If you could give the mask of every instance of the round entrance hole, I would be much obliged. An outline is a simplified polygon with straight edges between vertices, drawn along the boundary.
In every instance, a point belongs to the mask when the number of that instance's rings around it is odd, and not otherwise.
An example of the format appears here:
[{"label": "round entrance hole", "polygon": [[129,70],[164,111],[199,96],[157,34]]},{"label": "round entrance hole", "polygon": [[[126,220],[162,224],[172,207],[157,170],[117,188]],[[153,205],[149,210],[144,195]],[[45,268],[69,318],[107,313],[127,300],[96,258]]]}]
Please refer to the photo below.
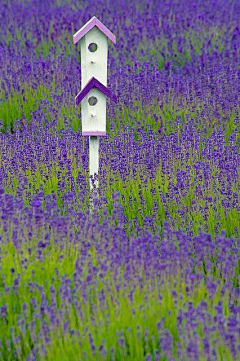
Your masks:
[{"label": "round entrance hole", "polygon": [[88,101],[89,105],[93,106],[97,104],[98,101],[96,97],[92,96],[88,99]]},{"label": "round entrance hole", "polygon": [[90,43],[88,47],[89,51],[91,52],[95,52],[96,51],[98,47],[96,43]]}]

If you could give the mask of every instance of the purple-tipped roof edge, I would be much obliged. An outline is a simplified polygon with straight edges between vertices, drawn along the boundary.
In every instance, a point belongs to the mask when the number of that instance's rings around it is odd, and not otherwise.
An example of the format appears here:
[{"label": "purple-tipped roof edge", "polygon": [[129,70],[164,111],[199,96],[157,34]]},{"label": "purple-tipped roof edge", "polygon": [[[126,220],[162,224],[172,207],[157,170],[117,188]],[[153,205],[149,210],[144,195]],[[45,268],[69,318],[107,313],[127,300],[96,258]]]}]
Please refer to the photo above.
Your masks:
[{"label": "purple-tipped roof edge", "polygon": [[86,35],[87,32],[91,30],[94,26],[97,26],[101,32],[102,31],[115,45],[116,43],[116,36],[103,24],[94,16],[86,23],[86,24],[73,35],[73,41],[75,45],[82,37]]},{"label": "purple-tipped roof edge", "polygon": [[93,87],[95,87],[97,88],[112,100],[117,103],[117,97],[110,89],[106,87],[99,81],[94,77],[92,77],[82,90],[79,92],[75,98],[75,106],[79,105],[79,104],[82,100],[89,92]]}]

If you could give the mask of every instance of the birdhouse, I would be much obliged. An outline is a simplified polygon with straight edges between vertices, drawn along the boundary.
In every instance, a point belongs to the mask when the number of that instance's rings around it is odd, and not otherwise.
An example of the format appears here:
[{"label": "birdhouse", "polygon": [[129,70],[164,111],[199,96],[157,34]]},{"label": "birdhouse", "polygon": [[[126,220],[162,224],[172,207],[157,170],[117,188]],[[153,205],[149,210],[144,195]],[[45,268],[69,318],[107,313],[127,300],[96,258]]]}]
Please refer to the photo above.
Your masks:
[{"label": "birdhouse", "polygon": [[107,86],[107,74],[108,38],[115,44],[116,42],[116,36],[94,16],[77,32],[73,36],[73,40],[75,44],[80,40],[81,56],[81,90],[75,98],[76,107],[81,101],[82,129],[82,135],[87,136],[102,136],[106,135],[106,100],[107,96],[114,101],[117,102],[117,98]]}]

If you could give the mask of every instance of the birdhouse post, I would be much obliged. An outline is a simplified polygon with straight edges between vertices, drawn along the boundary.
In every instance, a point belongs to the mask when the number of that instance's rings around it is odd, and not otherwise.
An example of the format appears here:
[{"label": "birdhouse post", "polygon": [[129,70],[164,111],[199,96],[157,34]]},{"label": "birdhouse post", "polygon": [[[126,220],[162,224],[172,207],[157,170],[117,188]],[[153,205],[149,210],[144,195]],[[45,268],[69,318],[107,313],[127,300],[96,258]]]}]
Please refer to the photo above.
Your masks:
[{"label": "birdhouse post", "polygon": [[[107,96],[112,100],[117,102],[117,98],[107,86],[107,68],[108,46],[108,37],[115,45],[116,39],[114,34],[94,16],[79,30],[73,36],[73,41],[75,45],[80,40],[81,58],[81,90],[75,98],[75,105],[81,104],[82,132],[82,136],[89,136],[89,165],[90,189],[93,190],[93,185],[91,180],[92,176],[98,175],[99,163],[99,136],[106,136],[106,100]],[[98,187],[98,180],[95,180],[95,186]]]}]

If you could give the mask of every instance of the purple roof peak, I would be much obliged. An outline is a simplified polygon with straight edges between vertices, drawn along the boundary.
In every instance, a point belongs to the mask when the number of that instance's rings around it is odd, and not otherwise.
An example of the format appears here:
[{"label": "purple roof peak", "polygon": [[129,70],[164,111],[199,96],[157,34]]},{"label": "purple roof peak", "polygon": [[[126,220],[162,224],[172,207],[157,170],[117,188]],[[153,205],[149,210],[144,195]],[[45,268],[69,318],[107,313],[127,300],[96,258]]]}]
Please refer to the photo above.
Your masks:
[{"label": "purple roof peak", "polygon": [[88,31],[89,31],[95,26],[97,26],[99,30],[103,32],[115,45],[116,43],[116,38],[114,34],[101,22],[94,16],[86,23],[86,24],[73,35],[73,41],[75,45],[82,37],[86,35]]},{"label": "purple roof peak", "polygon": [[75,98],[75,106],[77,106],[88,93],[93,87],[95,87],[97,88],[112,100],[115,102],[117,102],[117,97],[110,89],[106,87],[99,81],[94,77],[92,77],[82,90],[79,92]]}]

